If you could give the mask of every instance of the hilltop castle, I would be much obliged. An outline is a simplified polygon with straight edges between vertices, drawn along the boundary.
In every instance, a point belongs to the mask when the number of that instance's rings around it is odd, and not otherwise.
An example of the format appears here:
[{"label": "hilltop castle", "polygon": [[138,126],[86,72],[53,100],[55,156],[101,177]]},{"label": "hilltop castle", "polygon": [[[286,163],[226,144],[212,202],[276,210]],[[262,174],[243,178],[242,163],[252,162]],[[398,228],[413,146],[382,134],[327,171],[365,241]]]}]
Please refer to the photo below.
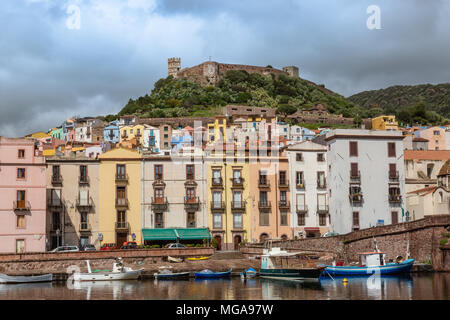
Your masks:
[{"label": "hilltop castle", "polygon": [[284,74],[290,76],[299,77],[299,68],[295,66],[287,66],[280,70],[275,68],[269,67],[251,66],[247,65],[227,64],[220,63],[213,61],[208,61],[193,67],[181,69],[181,58],[168,58],[168,75],[171,75],[175,78],[186,78],[193,82],[203,85],[216,85],[228,70],[244,70],[250,73],[258,73],[262,75],[267,75],[272,73],[276,75]]}]

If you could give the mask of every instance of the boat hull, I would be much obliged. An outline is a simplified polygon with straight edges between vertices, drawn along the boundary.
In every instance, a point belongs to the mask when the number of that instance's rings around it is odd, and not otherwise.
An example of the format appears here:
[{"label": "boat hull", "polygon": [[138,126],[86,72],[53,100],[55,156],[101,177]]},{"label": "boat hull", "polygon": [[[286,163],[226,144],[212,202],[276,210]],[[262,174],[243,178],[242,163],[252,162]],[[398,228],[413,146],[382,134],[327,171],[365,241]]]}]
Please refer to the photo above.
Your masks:
[{"label": "boat hull", "polygon": [[184,272],[180,273],[164,274],[155,274],[155,278],[158,280],[175,280],[184,279],[188,279],[190,275],[190,272]]},{"label": "boat hull", "polygon": [[321,275],[324,268],[315,268],[293,269],[285,269],[280,268],[276,269],[261,269],[259,275],[263,278],[281,278],[302,279],[318,279]]},{"label": "boat hull", "polygon": [[210,278],[208,279],[215,278],[223,278],[228,277],[231,275],[231,271],[233,270],[230,270],[226,272],[202,273],[203,272],[195,272],[194,275],[195,278]]},{"label": "boat hull", "polygon": [[12,284],[17,283],[27,283],[46,282],[50,282],[54,279],[52,274],[48,274],[36,276],[9,276],[4,274],[0,274],[0,283],[4,284],[8,284],[8,283]]},{"label": "boat hull", "polygon": [[121,272],[117,272],[95,273],[74,273],[74,281],[100,281],[123,280],[134,280],[138,279],[141,275],[142,270],[132,270],[134,271]]},{"label": "boat hull", "polygon": [[412,267],[415,259],[410,259],[398,264],[396,263],[389,263],[383,266],[370,267],[350,266],[329,266],[324,270],[323,275],[326,276],[329,274],[333,276],[369,276],[375,273],[378,273],[382,275],[410,273]]}]

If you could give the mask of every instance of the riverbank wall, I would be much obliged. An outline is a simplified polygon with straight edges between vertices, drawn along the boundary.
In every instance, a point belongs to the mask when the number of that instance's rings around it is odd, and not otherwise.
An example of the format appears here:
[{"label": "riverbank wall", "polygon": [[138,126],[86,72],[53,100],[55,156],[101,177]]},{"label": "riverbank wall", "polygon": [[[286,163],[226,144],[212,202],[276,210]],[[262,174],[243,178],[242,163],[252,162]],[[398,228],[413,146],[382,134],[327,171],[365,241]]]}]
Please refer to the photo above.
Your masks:
[{"label": "riverbank wall", "polygon": [[[386,253],[386,260],[394,260],[398,255],[405,257],[408,250],[411,258],[415,258],[416,262],[426,264],[431,263],[434,271],[450,271],[450,245],[441,245],[441,240],[450,234],[450,215],[436,215],[409,222],[371,228],[357,231],[344,235],[329,237],[300,239],[295,240],[280,241],[276,244],[289,251],[309,251],[324,255],[332,256],[336,260],[343,260],[345,264],[358,261],[360,252],[370,252],[374,250],[374,238],[376,239],[379,250]],[[262,254],[263,243],[257,244],[247,244],[241,248],[241,252],[249,257]]]}]

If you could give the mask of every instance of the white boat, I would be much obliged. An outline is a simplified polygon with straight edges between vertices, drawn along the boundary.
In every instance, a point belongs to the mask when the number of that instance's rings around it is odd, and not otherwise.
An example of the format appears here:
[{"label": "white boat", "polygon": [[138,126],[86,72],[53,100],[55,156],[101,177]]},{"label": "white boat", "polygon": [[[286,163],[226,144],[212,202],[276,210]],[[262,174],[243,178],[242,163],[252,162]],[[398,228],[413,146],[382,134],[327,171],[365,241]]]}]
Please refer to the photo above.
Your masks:
[{"label": "white boat", "polygon": [[9,276],[5,274],[0,274],[0,283],[8,283],[12,284],[17,283],[25,283],[46,282],[50,282],[54,279],[52,274],[48,274],[33,276]]},{"label": "white boat", "polygon": [[123,280],[134,280],[138,279],[141,275],[143,268],[138,270],[134,270],[129,267],[124,266],[121,258],[120,257],[116,259],[116,262],[114,262],[112,271],[104,272],[92,272],[90,267],[89,260],[86,260],[88,271],[87,273],[74,273],[74,281],[100,281]]}]

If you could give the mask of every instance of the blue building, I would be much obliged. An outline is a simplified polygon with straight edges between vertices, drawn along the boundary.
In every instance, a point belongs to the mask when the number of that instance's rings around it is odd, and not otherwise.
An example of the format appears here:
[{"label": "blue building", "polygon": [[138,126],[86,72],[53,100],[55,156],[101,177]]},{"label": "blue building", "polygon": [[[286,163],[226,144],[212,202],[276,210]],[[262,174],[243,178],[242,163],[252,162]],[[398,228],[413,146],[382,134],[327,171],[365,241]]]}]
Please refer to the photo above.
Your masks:
[{"label": "blue building", "polygon": [[116,143],[120,142],[120,133],[119,124],[118,120],[114,120],[109,123],[104,129],[104,141],[107,142]]}]

